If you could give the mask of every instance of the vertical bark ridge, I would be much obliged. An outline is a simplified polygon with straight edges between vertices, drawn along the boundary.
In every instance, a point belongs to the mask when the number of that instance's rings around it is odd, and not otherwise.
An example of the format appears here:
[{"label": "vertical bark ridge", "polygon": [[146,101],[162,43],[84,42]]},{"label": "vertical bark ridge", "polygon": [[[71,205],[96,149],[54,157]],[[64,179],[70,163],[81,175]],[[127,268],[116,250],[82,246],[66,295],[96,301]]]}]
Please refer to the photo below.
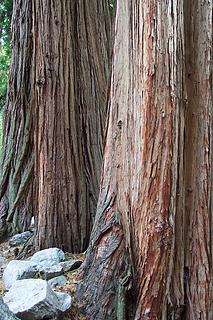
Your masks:
[{"label": "vertical bark ridge", "polygon": [[[38,245],[42,247],[56,245],[73,252],[83,251],[87,247],[96,209],[103,147],[103,131],[106,113],[106,98],[110,59],[110,19],[107,1],[92,1],[88,2],[76,1],[58,1],[53,2],[45,1],[34,1],[34,15],[36,74],[37,89],[36,96],[37,113],[36,150],[36,171],[38,186]],[[50,233],[47,240],[46,232]]]},{"label": "vertical bark ridge", "polygon": [[185,164],[186,190],[185,189],[186,201],[187,237],[185,263],[187,270],[187,296],[186,319],[206,320],[213,318],[212,309],[213,298],[212,293],[212,249],[210,245],[211,241],[212,201],[212,110],[212,14],[212,7],[209,2],[192,1],[188,0],[185,5],[185,22],[186,80],[187,97],[186,116],[186,123]]},{"label": "vertical bark ridge", "polygon": [[9,78],[9,85],[5,110],[3,142],[3,150],[1,162],[0,201],[0,218],[1,222],[0,231],[0,236],[4,236],[6,232],[19,232],[27,229],[31,221],[33,200],[32,194],[33,184],[33,128],[32,115],[33,111],[32,106],[33,97],[32,92],[33,85],[32,72],[32,36],[31,32],[32,26],[32,2],[16,0],[13,4],[12,31],[12,59]]}]

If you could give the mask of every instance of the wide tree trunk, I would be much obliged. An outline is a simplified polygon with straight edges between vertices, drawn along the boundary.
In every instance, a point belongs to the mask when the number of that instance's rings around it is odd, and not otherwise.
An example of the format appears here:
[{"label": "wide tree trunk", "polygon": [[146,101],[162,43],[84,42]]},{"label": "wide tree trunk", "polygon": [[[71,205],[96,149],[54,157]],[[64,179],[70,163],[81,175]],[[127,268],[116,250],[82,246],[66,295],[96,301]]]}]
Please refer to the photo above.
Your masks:
[{"label": "wide tree trunk", "polygon": [[111,80],[110,103],[101,187],[96,217],[90,243],[84,263],[79,274],[78,298],[88,318],[96,320],[111,319],[151,319],[212,320],[212,207],[212,90],[211,86],[212,50],[212,5],[196,0],[163,1],[151,0],[147,1],[135,0],[130,2],[118,0],[116,22],[113,69]]},{"label": "wide tree trunk", "polygon": [[55,0],[57,1],[34,1],[34,19],[33,26],[34,34],[35,80],[37,86],[35,104],[36,102],[36,115],[35,146],[36,160],[35,171],[37,190],[37,238],[39,247],[57,246],[73,252],[79,252],[86,249],[94,219],[97,203],[101,165],[103,153],[103,136],[106,111],[106,101],[110,64],[111,46],[109,5],[107,0],[101,0],[83,1],[79,0],[71,1]]},{"label": "wide tree trunk", "polygon": [[3,146],[1,164],[0,197],[0,238],[4,237],[9,232],[25,231],[31,222],[33,199],[32,195],[33,181],[33,154],[32,150],[33,146],[32,99],[32,90],[33,86],[32,71],[32,36],[31,32],[32,26],[32,3],[28,0],[14,0],[13,5],[12,32],[12,59],[9,78],[9,87],[7,97],[7,101],[4,114],[4,127]]}]

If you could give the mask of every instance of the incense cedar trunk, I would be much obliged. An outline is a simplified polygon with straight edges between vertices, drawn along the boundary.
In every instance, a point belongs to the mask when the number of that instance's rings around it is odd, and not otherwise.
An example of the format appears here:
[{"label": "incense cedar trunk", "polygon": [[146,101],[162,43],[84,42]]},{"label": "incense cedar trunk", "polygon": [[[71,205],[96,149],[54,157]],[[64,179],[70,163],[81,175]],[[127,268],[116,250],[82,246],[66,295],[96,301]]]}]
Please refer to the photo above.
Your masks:
[{"label": "incense cedar trunk", "polygon": [[143,0],[124,1],[118,0],[115,31],[114,59],[112,71],[107,132],[100,192],[96,217],[86,258],[80,270],[77,295],[88,319],[101,320],[105,319],[164,320],[208,320],[212,319],[212,151],[212,6],[207,2],[187,0],[171,1]]},{"label": "incense cedar trunk", "polygon": [[37,220],[37,243],[40,248],[56,246],[72,252],[81,252],[85,250],[88,244],[96,210],[99,187],[100,174],[103,151],[103,139],[106,114],[106,102],[110,69],[111,45],[111,22],[108,1],[104,0],[80,1],[65,1],[61,0],[51,1],[34,1],[33,11],[34,15],[33,21],[34,39],[35,73],[36,92],[35,97],[36,120],[35,141],[35,171],[37,194],[37,204],[36,208]]},{"label": "incense cedar trunk", "polygon": [[33,193],[33,185],[34,181],[33,174],[33,164],[34,160],[33,153],[33,88],[32,61],[32,51],[33,47],[32,38],[32,1],[24,0],[14,0],[13,5],[12,30],[12,58],[9,76],[9,83],[6,106],[4,112],[4,123],[3,144],[1,158],[0,198],[0,238],[2,239],[7,236],[10,232],[14,233],[24,231],[29,227],[33,213],[33,204],[34,200]]}]

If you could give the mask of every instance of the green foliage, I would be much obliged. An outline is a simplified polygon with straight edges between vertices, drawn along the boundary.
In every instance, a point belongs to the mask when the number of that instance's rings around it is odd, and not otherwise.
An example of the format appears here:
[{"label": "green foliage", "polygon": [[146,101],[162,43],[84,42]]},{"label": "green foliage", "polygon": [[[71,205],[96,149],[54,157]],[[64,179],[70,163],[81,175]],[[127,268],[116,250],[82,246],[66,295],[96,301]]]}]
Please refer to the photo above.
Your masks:
[{"label": "green foliage", "polygon": [[110,13],[113,17],[115,10],[115,0],[109,0],[109,3]]},{"label": "green foliage", "polygon": [[1,111],[3,107],[5,102],[6,96],[7,87],[8,79],[8,72],[10,61],[10,48],[8,45],[4,44],[2,45],[0,45],[0,109]]},{"label": "green foliage", "polygon": [[5,103],[7,87],[8,79],[8,72],[10,61],[11,54],[10,37],[10,26],[12,11],[12,0],[5,0],[0,2],[0,110],[2,109]]},{"label": "green foliage", "polygon": [[8,79],[8,73],[11,55],[11,50],[10,39],[11,37],[10,32],[10,28],[12,12],[13,0],[0,0],[0,151],[2,146],[3,123],[3,114],[2,110],[5,104],[6,98],[7,87]]},{"label": "green foliage", "polygon": [[0,3],[0,43],[4,42],[5,43],[9,43],[10,41],[10,27],[12,12],[13,1],[11,0],[1,0]]}]

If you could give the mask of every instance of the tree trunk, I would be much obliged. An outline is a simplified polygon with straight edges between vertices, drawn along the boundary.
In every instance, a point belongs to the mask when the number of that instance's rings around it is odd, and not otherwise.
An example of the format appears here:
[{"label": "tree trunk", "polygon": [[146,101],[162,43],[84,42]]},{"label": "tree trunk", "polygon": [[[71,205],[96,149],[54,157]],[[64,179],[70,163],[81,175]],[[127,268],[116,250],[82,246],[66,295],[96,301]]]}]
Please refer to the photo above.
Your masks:
[{"label": "tree trunk", "polygon": [[35,144],[36,162],[35,171],[38,203],[36,208],[38,225],[37,235],[39,248],[57,246],[72,252],[81,252],[87,247],[96,209],[103,149],[103,135],[106,111],[106,99],[108,83],[111,50],[110,49],[110,19],[108,1],[104,0],[80,1],[66,1],[58,0],[53,2],[52,1],[34,1],[34,18],[33,27],[35,38],[34,42],[36,89],[36,111],[37,117],[35,135]]},{"label": "tree trunk", "polygon": [[33,181],[33,149],[32,97],[33,80],[32,77],[32,36],[31,32],[32,26],[32,14],[31,1],[27,0],[14,0],[13,5],[12,32],[12,61],[10,69],[9,84],[6,107],[5,106],[4,128],[3,147],[1,165],[0,196],[0,238],[4,237],[9,232],[25,231],[31,222],[33,199],[32,195]]},{"label": "tree trunk", "polygon": [[186,88],[187,92],[186,117],[185,134],[186,138],[185,145],[185,208],[186,224],[185,260],[185,264],[187,272],[186,294],[187,298],[186,309],[186,319],[190,319],[194,320],[199,319],[213,319],[212,271],[212,239],[212,214],[213,210],[212,205],[212,169],[213,171],[212,160],[213,156],[212,149],[213,144],[212,127],[213,104],[212,95],[212,61],[213,13],[212,5],[208,2],[188,0],[184,3],[185,23]]},{"label": "tree trunk", "polygon": [[116,22],[113,69],[111,80],[110,105],[101,186],[95,223],[85,261],[81,268],[77,291],[79,300],[88,318],[96,320],[111,319],[151,319],[212,320],[212,289],[211,285],[212,271],[212,242],[211,235],[212,211],[211,207],[212,133],[212,103],[211,80],[212,52],[212,6],[207,3],[203,4],[196,0],[178,1],[136,0],[129,2],[118,0]]}]

